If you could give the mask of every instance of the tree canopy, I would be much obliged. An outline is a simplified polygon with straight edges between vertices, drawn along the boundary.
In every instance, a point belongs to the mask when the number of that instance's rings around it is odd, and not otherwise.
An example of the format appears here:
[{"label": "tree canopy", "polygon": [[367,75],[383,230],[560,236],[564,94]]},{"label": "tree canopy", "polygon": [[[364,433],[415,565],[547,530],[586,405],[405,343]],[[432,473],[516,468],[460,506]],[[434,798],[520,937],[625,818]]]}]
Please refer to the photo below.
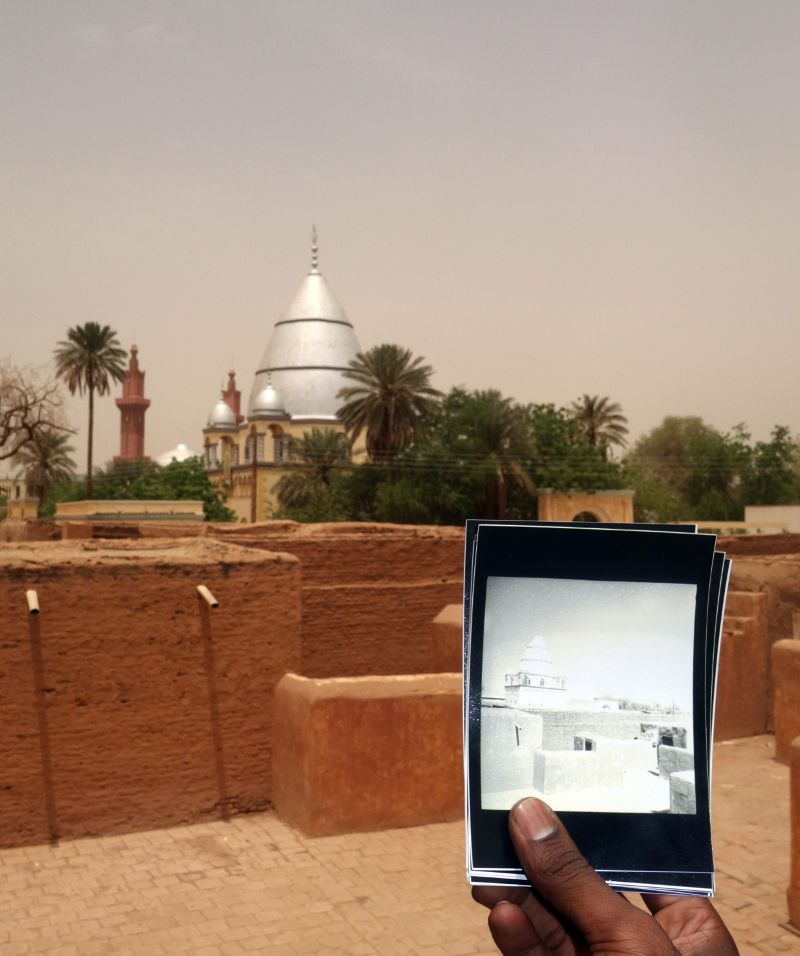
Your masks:
[{"label": "tree canopy", "polygon": [[[235,521],[235,513],[225,505],[225,495],[211,483],[202,461],[198,456],[181,461],[174,460],[165,466],[143,459],[110,463],[107,467],[96,474],[95,492],[98,499],[117,500],[202,500],[205,521]],[[79,500],[83,495],[83,486],[79,481],[58,486],[53,495],[53,512],[56,501]]]},{"label": "tree canopy", "polygon": [[634,503],[637,516],[642,520],[742,520],[746,505],[800,503],[800,443],[785,426],[775,426],[769,441],[753,443],[744,425],[737,425],[728,432],[722,432],[695,416],[680,417],[667,416],[662,423],[638,440],[628,456],[627,462],[637,494]]},{"label": "tree canopy", "polygon": [[29,368],[20,368],[5,360],[0,360],[0,460],[13,458],[28,444],[44,433],[60,432],[65,433],[71,431],[64,425],[61,393],[56,381],[42,372]]},{"label": "tree canopy", "polygon": [[340,389],[337,396],[344,403],[337,413],[353,443],[365,432],[367,453],[371,461],[392,462],[400,450],[412,439],[422,420],[432,409],[439,392],[429,384],[433,369],[420,357],[414,357],[409,350],[393,344],[381,344],[357,355],[350,363],[350,369],[343,374],[357,384]]},{"label": "tree canopy", "polygon": [[579,433],[592,447],[606,450],[611,446],[625,447],[627,443],[627,419],[622,412],[620,404],[613,402],[607,397],[584,395],[571,405]]},{"label": "tree canopy", "polygon": [[57,485],[71,481],[75,474],[75,463],[72,457],[74,449],[69,443],[69,437],[66,433],[50,430],[42,430],[26,445],[21,448],[16,457],[15,462],[24,475],[28,492],[38,499],[40,511],[45,505],[47,500]]},{"label": "tree canopy", "polygon": [[94,321],[68,329],[66,340],[59,342],[55,354],[57,374],[67,385],[71,394],[88,392],[89,408],[87,454],[86,496],[91,499],[93,492],[93,459],[94,403],[95,392],[101,396],[109,393],[111,381],[121,381],[125,372],[124,362],[128,353],[120,346],[116,333],[108,326],[102,326]]},{"label": "tree canopy", "polygon": [[276,487],[279,504],[282,508],[305,514],[305,510],[314,504],[315,499],[322,497],[327,500],[322,505],[322,510],[335,508],[331,495],[332,478],[350,463],[350,449],[344,434],[330,429],[324,429],[314,426],[299,439],[293,438],[290,443],[291,471],[280,479]]}]

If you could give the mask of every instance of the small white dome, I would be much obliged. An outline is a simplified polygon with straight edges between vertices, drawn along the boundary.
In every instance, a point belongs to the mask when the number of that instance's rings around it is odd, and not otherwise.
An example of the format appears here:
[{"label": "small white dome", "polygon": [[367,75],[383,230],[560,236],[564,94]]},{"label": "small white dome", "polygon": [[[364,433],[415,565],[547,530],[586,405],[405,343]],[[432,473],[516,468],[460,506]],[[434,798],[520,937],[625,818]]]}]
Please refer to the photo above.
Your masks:
[{"label": "small white dome", "polygon": [[181,462],[193,457],[196,457],[196,453],[191,450],[183,443],[179,443],[174,449],[161,454],[156,457],[156,463],[161,466],[165,466],[169,464],[173,461]]},{"label": "small white dome", "polygon": [[521,661],[519,671],[531,675],[553,677],[559,676],[556,671],[551,654],[544,638],[540,635],[535,635],[528,645]]},{"label": "small white dome", "polygon": [[252,409],[251,418],[268,417],[287,417],[283,402],[277,390],[272,385],[268,380],[267,385],[260,391],[253,402]]},{"label": "small white dome", "polygon": [[236,416],[234,412],[224,400],[220,399],[215,405],[208,416],[207,427],[220,427],[227,428],[236,426]]}]

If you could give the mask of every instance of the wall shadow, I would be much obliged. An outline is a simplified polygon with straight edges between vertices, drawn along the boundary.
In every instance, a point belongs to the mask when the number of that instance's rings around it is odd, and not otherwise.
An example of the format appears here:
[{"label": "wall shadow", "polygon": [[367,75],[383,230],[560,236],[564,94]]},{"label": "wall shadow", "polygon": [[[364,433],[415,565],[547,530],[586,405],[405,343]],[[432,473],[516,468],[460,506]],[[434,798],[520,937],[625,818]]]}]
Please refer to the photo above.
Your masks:
[{"label": "wall shadow", "polygon": [[41,639],[40,614],[28,614],[31,653],[34,681],[34,697],[39,739],[48,837],[50,843],[57,843],[59,836],[58,831],[51,749],[47,715],[44,676],[44,665]]},{"label": "wall shadow", "polygon": [[222,818],[227,821],[230,819],[229,804],[220,717],[219,702],[211,624],[211,611],[205,600],[198,594],[198,606],[200,618],[205,670],[208,692],[210,718],[220,810]]}]

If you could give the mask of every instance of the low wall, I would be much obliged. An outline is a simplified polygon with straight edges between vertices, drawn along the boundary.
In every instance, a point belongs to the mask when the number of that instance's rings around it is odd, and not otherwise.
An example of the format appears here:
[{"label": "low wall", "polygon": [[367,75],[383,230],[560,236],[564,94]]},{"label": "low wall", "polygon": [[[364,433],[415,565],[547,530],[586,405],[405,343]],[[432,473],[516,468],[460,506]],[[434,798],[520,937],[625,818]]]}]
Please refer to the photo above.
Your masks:
[{"label": "low wall", "polygon": [[310,679],[289,673],[278,685],[274,701],[275,746],[273,800],[278,815],[311,836],[415,825],[456,819],[463,814],[463,766],[461,740],[461,675],[449,674],[358,678]]},{"label": "low wall", "polygon": [[741,534],[718,537],[718,548],[734,559],[742,557],[758,555],[785,555],[795,553],[800,553],[800,534],[783,533],[773,534]]},{"label": "low wall", "polygon": [[640,736],[642,722],[655,722],[661,718],[654,715],[644,715],[637,711],[574,711],[540,710],[543,720],[543,738],[542,747],[548,751],[573,751],[575,736],[592,736],[597,735],[614,738],[626,739]]},{"label": "low wall", "polygon": [[[0,551],[0,604],[4,609],[0,654],[0,847],[42,842],[55,837],[72,837],[170,825],[269,807],[272,771],[272,693],[280,677],[300,663],[299,563],[291,556],[256,552],[211,540],[173,542],[67,542],[4,546]],[[37,590],[41,614],[28,614],[25,589]],[[220,602],[212,611],[195,590],[202,582]]]},{"label": "low wall", "polygon": [[674,814],[696,814],[696,799],[695,776],[694,770],[686,770],[672,773],[669,778],[670,786],[670,812]]},{"label": "low wall", "polygon": [[767,597],[765,593],[732,591],[728,595],[720,652],[714,740],[720,741],[766,733],[771,727],[770,640],[767,624]]},{"label": "low wall", "polygon": [[232,526],[216,525],[210,533],[255,549],[290,552],[299,558],[302,565],[302,673],[310,677],[359,676],[428,673],[441,665],[433,659],[431,623],[444,606],[462,601],[464,530],[438,527],[357,523],[302,525],[289,522],[269,522],[255,525]]},{"label": "low wall", "polygon": [[[800,553],[786,553],[782,554],[741,557],[734,558],[731,586],[733,590],[761,593],[765,594],[766,639],[766,670],[765,685],[767,689],[767,730],[772,731],[772,664],[769,652],[771,645],[780,640],[791,639],[794,632],[793,611],[800,606]],[[792,534],[777,537],[792,539]],[[753,664],[760,666],[760,659]]]},{"label": "low wall", "polygon": [[791,757],[790,796],[791,838],[790,850],[791,858],[790,881],[787,891],[787,898],[790,923],[800,931],[800,737],[796,737],[789,748]]},{"label": "low wall", "polygon": [[661,744],[658,748],[657,759],[659,775],[665,778],[669,778],[677,772],[694,771],[694,754],[690,750]]},{"label": "low wall", "polygon": [[773,670],[775,753],[775,758],[779,761],[787,764],[791,762],[792,743],[800,734],[800,641],[786,640],[777,642],[772,648]]},{"label": "low wall", "polygon": [[456,672],[463,670],[463,652],[462,648],[463,626],[463,607],[462,603],[446,605],[433,620],[432,629],[432,672]]},{"label": "low wall", "polygon": [[770,642],[791,638],[793,634],[792,610],[800,605],[800,554],[784,554],[771,556],[738,557],[733,561],[732,589],[764,593],[766,597],[766,613]]},{"label": "low wall", "polygon": [[492,706],[482,705],[481,710],[480,743],[482,792],[502,791],[528,787],[532,786],[534,753],[542,748],[542,716],[503,706]]}]

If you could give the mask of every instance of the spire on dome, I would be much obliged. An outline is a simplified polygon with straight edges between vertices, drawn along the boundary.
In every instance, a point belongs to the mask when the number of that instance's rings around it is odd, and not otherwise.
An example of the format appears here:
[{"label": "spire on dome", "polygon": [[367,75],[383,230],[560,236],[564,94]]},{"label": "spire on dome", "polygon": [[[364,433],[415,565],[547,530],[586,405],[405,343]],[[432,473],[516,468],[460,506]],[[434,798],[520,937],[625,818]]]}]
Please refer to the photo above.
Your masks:
[{"label": "spire on dome", "polygon": [[319,250],[318,243],[317,230],[315,225],[312,225],[311,244],[311,274],[315,274],[318,273],[318,254]]}]

